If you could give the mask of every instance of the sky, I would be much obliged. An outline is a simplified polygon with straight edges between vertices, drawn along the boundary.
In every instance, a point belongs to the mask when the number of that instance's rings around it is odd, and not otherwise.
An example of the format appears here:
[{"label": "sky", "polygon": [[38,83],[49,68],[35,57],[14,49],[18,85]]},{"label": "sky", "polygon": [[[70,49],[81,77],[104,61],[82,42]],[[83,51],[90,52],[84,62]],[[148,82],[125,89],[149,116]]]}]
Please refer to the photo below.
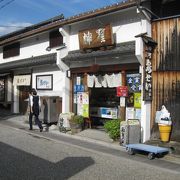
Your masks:
[{"label": "sky", "polygon": [[59,15],[63,14],[65,18],[85,12],[91,10],[96,9],[122,1],[123,0],[0,0],[0,36],[4,35],[17,30],[23,27],[26,27],[43,21]]}]

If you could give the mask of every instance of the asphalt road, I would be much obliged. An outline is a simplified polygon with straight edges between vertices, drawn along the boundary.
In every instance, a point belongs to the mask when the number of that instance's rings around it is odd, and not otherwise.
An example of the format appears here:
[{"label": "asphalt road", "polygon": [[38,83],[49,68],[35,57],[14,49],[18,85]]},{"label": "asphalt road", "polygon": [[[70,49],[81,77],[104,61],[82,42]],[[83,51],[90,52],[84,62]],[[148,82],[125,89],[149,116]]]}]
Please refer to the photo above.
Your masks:
[{"label": "asphalt road", "polygon": [[0,180],[7,180],[46,180],[78,179],[91,180],[111,180],[115,179],[136,180],[147,180],[145,179],[154,180],[152,179],[161,180],[179,180],[180,172],[180,165],[178,164],[168,162],[160,159],[156,159],[151,161],[144,156],[130,156],[125,152],[99,145],[69,138],[53,135],[49,133],[39,133],[39,131],[31,133],[27,130],[10,127],[0,124]]}]

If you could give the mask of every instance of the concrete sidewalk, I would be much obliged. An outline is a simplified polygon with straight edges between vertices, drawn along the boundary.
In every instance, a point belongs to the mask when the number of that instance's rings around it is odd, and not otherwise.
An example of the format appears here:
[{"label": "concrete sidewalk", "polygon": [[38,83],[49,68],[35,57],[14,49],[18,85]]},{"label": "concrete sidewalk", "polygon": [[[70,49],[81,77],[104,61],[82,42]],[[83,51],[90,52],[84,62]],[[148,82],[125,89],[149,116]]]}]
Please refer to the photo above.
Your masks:
[{"label": "concrete sidewalk", "polygon": [[[71,135],[71,133],[64,133],[60,132],[58,127],[54,125],[53,125],[49,127],[49,133],[55,134],[60,136],[64,136],[76,139],[82,140],[88,142],[94,143],[111,148],[120,150],[125,151],[125,148],[119,145],[119,142],[115,142],[111,139],[110,139],[108,135],[105,131],[93,129],[87,129],[80,132],[74,135]],[[13,126],[13,125],[20,129],[24,129],[28,130],[29,128],[28,120],[28,116],[24,115],[12,115],[10,116],[5,116],[3,119],[1,115],[0,118],[0,123],[4,124],[5,125]],[[163,159],[168,161],[180,164],[180,154],[176,154],[172,152],[167,155],[163,157]],[[36,132],[39,130],[37,126],[38,125],[33,125],[33,129],[36,131],[31,131],[31,133]],[[156,145],[157,147],[158,143],[157,142],[153,144],[152,142],[147,143],[149,144]],[[43,137],[43,133],[42,131],[42,135]],[[175,148],[177,147],[172,147]]]},{"label": "concrete sidewalk", "polygon": [[[52,133],[73,138],[82,140],[92,142],[110,147],[120,147],[119,142],[115,142],[111,139],[109,138],[108,134],[104,131],[101,130],[101,131],[93,129],[86,129],[76,134],[74,134],[72,135],[70,131],[69,131],[65,133],[60,132],[58,126],[54,125],[51,125],[48,130],[49,133]],[[0,121],[2,120],[4,121],[3,124],[12,125],[10,124],[17,126],[15,127],[20,127],[20,129],[27,129],[28,131],[29,127],[28,116],[26,115],[12,115],[10,116],[4,116],[4,118],[0,117]],[[33,129],[36,131],[40,130],[39,129],[37,125],[33,125]],[[46,125],[43,125],[43,131],[45,131],[46,127]],[[31,132],[33,132],[32,130]]]}]

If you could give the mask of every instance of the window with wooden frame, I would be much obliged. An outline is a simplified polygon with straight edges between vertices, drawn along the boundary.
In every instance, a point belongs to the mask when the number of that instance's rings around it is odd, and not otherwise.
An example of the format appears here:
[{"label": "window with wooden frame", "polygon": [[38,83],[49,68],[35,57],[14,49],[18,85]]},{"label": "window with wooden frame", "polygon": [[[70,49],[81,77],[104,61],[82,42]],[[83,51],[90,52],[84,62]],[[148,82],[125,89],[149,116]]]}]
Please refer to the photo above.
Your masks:
[{"label": "window with wooden frame", "polygon": [[60,30],[57,30],[50,32],[49,37],[49,46],[50,48],[57,47],[63,44],[63,37],[59,31]]},{"label": "window with wooden frame", "polygon": [[6,58],[17,56],[20,54],[20,43],[18,43],[20,42],[9,45],[3,47],[3,56],[4,60]]}]

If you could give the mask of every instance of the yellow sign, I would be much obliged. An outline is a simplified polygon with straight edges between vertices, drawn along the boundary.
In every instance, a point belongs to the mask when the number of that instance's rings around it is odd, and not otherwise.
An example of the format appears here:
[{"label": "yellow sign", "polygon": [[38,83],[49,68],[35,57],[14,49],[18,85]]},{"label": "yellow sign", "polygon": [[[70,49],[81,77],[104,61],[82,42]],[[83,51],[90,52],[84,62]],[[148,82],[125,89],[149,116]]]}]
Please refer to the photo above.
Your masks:
[{"label": "yellow sign", "polygon": [[134,93],[134,108],[141,108],[141,93]]},{"label": "yellow sign", "polygon": [[88,118],[89,116],[89,104],[83,104],[83,109],[82,116]]}]

